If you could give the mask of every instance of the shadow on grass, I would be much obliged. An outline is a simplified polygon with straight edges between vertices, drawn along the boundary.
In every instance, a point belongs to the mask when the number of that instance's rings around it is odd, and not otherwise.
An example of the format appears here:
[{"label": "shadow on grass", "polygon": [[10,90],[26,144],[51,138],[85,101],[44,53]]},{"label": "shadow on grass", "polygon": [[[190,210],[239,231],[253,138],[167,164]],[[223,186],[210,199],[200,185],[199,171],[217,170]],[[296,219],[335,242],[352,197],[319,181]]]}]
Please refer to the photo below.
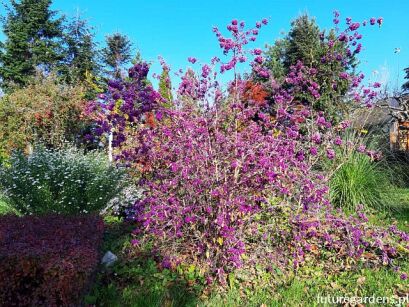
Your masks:
[{"label": "shadow on grass", "polygon": [[100,283],[97,288],[94,288],[93,292],[85,298],[85,303],[88,305],[103,306],[133,306],[137,307],[170,306],[197,306],[197,299],[195,295],[182,284],[174,283],[165,287],[151,284],[145,285],[136,285],[129,282],[129,284],[125,286],[119,284],[114,281],[110,281],[108,284]]},{"label": "shadow on grass", "polygon": [[155,261],[151,258],[146,256],[132,257],[127,257],[127,249],[130,245],[130,234],[133,229],[133,226],[118,220],[110,218],[106,224],[106,229],[105,238],[103,246],[103,252],[110,250],[119,257],[119,260],[114,266],[107,268],[102,267],[96,278],[96,282],[90,292],[85,298],[84,302],[86,306],[141,306],[145,307],[162,306],[196,306],[198,302],[197,293],[193,288],[188,286],[186,281],[180,278],[176,273],[169,270],[159,270]]}]

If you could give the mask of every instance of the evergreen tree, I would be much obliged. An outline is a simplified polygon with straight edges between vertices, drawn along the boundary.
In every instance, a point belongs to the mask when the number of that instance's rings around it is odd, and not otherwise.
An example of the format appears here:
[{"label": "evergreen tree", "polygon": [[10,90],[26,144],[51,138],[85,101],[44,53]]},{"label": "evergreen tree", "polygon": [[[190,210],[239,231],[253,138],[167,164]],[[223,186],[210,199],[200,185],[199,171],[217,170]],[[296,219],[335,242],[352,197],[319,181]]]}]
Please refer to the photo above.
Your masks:
[{"label": "evergreen tree", "polygon": [[[300,61],[307,67],[316,68],[318,72],[314,79],[320,86],[320,100],[314,104],[314,108],[324,112],[335,119],[339,118],[343,112],[346,112],[348,106],[343,99],[348,87],[348,81],[346,81],[335,89],[332,86],[332,80],[342,72],[351,71],[355,68],[356,63],[354,58],[350,61],[345,63],[340,61],[324,62],[320,60],[328,53],[328,45],[326,41],[331,40],[337,43],[333,46],[339,54],[346,54],[346,45],[336,39],[336,34],[332,31],[326,34],[318,26],[315,20],[308,17],[308,15],[302,15],[291,23],[291,28],[287,35],[282,39],[276,41],[274,45],[269,47],[266,53],[266,60],[263,65],[268,69],[273,77],[278,80],[284,77],[289,71],[291,66]],[[305,97],[296,97],[299,102],[304,103],[309,103],[305,99]]]},{"label": "evergreen tree", "polygon": [[50,71],[62,58],[61,42],[62,36],[62,25],[63,19],[57,16],[56,12],[50,9],[52,0],[23,0],[19,1],[11,0],[10,5],[7,9],[7,15],[3,19],[3,31],[6,36],[6,40],[0,45],[0,75],[3,88],[8,89],[14,84],[18,86],[23,86],[27,84],[31,76],[35,74],[36,69],[41,69],[45,71]]},{"label": "evergreen tree", "polygon": [[408,66],[406,69],[405,67],[405,72],[406,74],[405,79],[408,80],[408,81],[407,81],[402,85],[402,89],[405,91],[409,91],[409,68]]},{"label": "evergreen tree", "polygon": [[131,59],[131,54],[132,44],[127,36],[119,33],[115,33],[106,37],[106,47],[102,49],[102,59],[105,65],[106,65],[112,69],[110,73],[113,77],[118,79],[122,77],[122,68],[124,64],[128,63]]},{"label": "evergreen tree", "polygon": [[67,83],[72,83],[78,81],[84,82],[89,74],[90,75],[97,76],[100,69],[97,59],[96,43],[94,41],[94,33],[85,20],[81,19],[79,15],[66,26],[64,35],[66,48],[65,55],[61,72]]},{"label": "evergreen tree", "polygon": [[292,22],[290,31],[288,34],[284,60],[283,63],[286,68],[288,68],[292,65],[296,64],[298,60],[301,60],[305,66],[315,66],[320,60],[321,48],[320,39],[320,30],[314,19],[310,19],[307,15],[303,15]]},{"label": "evergreen tree", "polygon": [[263,65],[271,72],[272,76],[277,79],[281,79],[286,74],[286,70],[289,70],[284,67],[283,60],[285,58],[286,46],[288,42],[286,39],[278,39],[274,45],[268,47],[267,51],[265,52],[265,56],[266,60]]},{"label": "evergreen tree", "polygon": [[270,46],[266,53],[266,65],[276,78],[284,76],[288,71],[292,65],[296,64],[298,60],[302,62],[307,66],[315,66],[320,63],[320,57],[322,53],[320,34],[320,30],[314,19],[310,19],[307,15],[302,15],[292,22],[290,31],[285,38],[277,40],[273,46]]},{"label": "evergreen tree", "polygon": [[163,67],[159,82],[159,92],[161,96],[165,99],[165,106],[167,107],[171,107],[173,103],[173,99],[171,82],[169,74],[169,68],[165,67]]},{"label": "evergreen tree", "polygon": [[137,65],[136,64],[145,62],[142,57],[142,55],[140,51],[138,49],[134,57],[132,58],[131,62],[133,65]]}]

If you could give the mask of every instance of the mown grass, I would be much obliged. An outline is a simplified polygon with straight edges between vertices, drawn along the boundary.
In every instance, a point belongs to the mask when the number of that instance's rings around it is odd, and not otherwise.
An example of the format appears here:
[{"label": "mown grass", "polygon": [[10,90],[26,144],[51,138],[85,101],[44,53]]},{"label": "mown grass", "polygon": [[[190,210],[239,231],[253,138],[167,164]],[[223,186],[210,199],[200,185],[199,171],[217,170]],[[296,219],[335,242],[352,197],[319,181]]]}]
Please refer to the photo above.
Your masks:
[{"label": "mown grass", "polygon": [[[353,271],[346,271],[333,275],[324,274],[319,267],[304,268],[290,279],[281,283],[275,282],[276,287],[244,289],[233,286],[223,293],[213,291],[203,292],[203,288],[199,285],[194,286],[190,285],[176,273],[168,270],[160,271],[152,259],[144,257],[137,258],[130,261],[126,260],[126,250],[129,245],[131,225],[124,224],[120,220],[111,218],[107,223],[108,227],[104,245],[104,251],[110,250],[120,256],[120,260],[114,267],[102,270],[98,276],[94,287],[85,300],[86,304],[101,306],[192,306],[221,306],[225,307],[248,306],[327,306],[318,301],[319,297],[331,296],[336,297],[384,297],[391,298],[405,295],[409,293],[409,282],[400,279],[401,272],[409,273],[409,260],[394,264],[400,268],[398,272],[386,267],[376,269],[364,268]],[[371,223],[384,226],[394,223],[402,230],[409,231],[409,190],[400,188],[397,196],[400,201],[392,211],[384,212],[375,212],[369,216]]]},{"label": "mown grass", "polygon": [[[236,289],[231,290],[225,295],[214,295],[208,300],[203,302],[199,305],[206,306],[263,306],[263,304],[267,306],[331,306],[331,304],[324,304],[319,301],[320,297],[369,297],[375,296],[376,297],[397,298],[399,294],[403,297],[408,290],[408,284],[400,279],[399,274],[390,269],[384,268],[376,270],[368,269],[363,269],[356,272],[345,272],[338,275],[308,278],[297,276],[288,283],[279,287],[272,294],[266,289],[260,289],[247,293],[246,299],[241,298],[241,293]],[[400,269],[408,270],[409,266],[406,264]]]}]

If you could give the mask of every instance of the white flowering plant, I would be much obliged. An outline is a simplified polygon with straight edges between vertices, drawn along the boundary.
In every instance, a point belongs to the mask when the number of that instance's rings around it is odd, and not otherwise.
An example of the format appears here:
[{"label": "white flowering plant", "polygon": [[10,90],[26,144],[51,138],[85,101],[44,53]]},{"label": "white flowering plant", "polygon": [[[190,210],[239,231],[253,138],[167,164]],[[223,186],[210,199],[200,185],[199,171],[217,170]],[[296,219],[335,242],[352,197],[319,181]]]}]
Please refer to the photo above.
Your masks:
[{"label": "white flowering plant", "polygon": [[10,204],[21,214],[45,214],[50,213],[73,214],[94,212],[99,211],[105,207],[107,203],[125,188],[128,182],[125,170],[110,164],[105,154],[97,151],[85,153],[81,149],[71,148],[52,150],[39,146],[31,155],[27,156],[20,152],[16,152],[12,155],[7,164],[0,167],[0,185]]}]

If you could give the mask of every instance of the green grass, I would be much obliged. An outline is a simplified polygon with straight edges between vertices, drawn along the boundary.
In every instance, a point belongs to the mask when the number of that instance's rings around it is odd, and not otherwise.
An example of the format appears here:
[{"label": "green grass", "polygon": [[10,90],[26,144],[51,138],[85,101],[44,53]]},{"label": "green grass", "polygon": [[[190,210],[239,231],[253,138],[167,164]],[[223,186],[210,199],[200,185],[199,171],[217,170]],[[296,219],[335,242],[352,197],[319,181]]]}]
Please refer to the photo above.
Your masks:
[{"label": "green grass", "polygon": [[[409,293],[409,283],[400,279],[401,272],[409,273],[409,260],[396,263],[400,268],[399,273],[387,267],[377,269],[363,268],[353,271],[346,271],[333,275],[324,274],[321,268],[315,267],[305,268],[286,281],[275,281],[265,289],[261,287],[248,289],[238,288],[236,284],[221,294],[215,291],[206,293],[199,284],[195,286],[188,286],[185,279],[181,278],[177,273],[166,270],[160,271],[153,260],[142,255],[136,258],[129,250],[130,232],[133,226],[114,218],[108,218],[107,223],[108,227],[103,248],[104,252],[110,250],[121,257],[118,262],[113,268],[103,269],[98,275],[95,285],[86,298],[85,303],[100,306],[159,306],[212,306],[216,307],[255,306],[327,306],[318,303],[318,297],[332,296],[363,297],[391,297],[399,295],[403,296]],[[409,231],[409,189],[400,189],[397,196],[400,200],[394,211],[381,213],[375,212],[370,217],[370,221],[374,224],[385,226],[395,222],[401,230]]]},{"label": "green grass", "polygon": [[386,227],[394,222],[400,230],[404,231],[409,233],[409,189],[397,188],[395,191],[395,196],[396,202],[391,206],[389,211],[374,211],[372,215],[369,216],[370,222],[375,225],[385,226]]},{"label": "green grass", "polygon": [[151,258],[141,255],[138,257],[127,257],[129,243],[131,239],[130,234],[134,226],[125,223],[115,218],[106,218],[107,231],[105,237],[103,248],[103,252],[110,250],[120,257],[117,264],[110,268],[102,268],[101,272],[97,277],[96,284],[85,299],[85,303],[100,306],[172,306],[196,306],[197,301],[195,289],[188,287],[185,281],[179,278],[177,273],[166,270],[159,271],[156,264]]},{"label": "green grass", "polygon": [[[261,289],[250,291],[245,299],[241,298],[240,290],[235,289],[230,291],[225,295],[215,295],[205,302],[201,302],[201,306],[260,306],[264,304],[267,306],[330,306],[332,305],[319,304],[318,298],[330,296],[335,297],[393,297],[398,294],[402,295],[409,290],[408,284],[404,282],[400,279],[399,274],[389,269],[383,268],[378,270],[368,269],[363,269],[356,272],[345,272],[335,276],[328,276],[316,278],[295,277],[292,281],[285,285],[278,287],[272,294],[270,289]],[[401,270],[409,270],[407,263]]]},{"label": "green grass", "polygon": [[3,215],[9,213],[15,213],[15,210],[12,209],[6,201],[4,197],[0,193],[0,215]]}]

